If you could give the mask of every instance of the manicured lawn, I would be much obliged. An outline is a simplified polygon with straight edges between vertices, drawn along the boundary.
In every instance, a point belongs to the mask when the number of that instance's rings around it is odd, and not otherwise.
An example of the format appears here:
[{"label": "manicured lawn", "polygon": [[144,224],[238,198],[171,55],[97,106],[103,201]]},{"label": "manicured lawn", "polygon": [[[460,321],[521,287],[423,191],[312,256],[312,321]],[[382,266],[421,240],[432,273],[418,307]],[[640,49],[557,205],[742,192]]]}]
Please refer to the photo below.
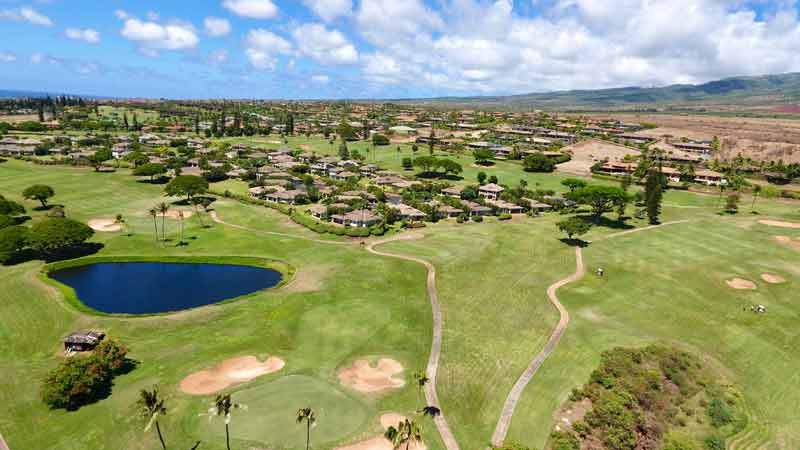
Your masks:
[{"label": "manicured lawn", "polygon": [[[129,232],[98,235],[93,239],[106,245],[99,255],[167,256],[178,255],[202,256],[207,255],[255,256],[285,261],[298,269],[295,281],[278,290],[266,291],[240,301],[161,317],[125,319],[83,315],[64,303],[56,291],[37,280],[40,261],[0,268],[0,400],[7,406],[0,415],[0,427],[11,448],[111,448],[154,449],[159,446],[153,434],[143,432],[144,423],[135,416],[134,404],[139,390],[157,384],[168,400],[169,413],[162,423],[169,444],[189,448],[198,438],[203,440],[202,448],[221,449],[225,444],[218,434],[221,424],[197,415],[206,411],[213,396],[193,397],[179,392],[178,383],[187,375],[231,357],[253,355],[263,358],[273,354],[287,361],[284,370],[231,389],[235,399],[255,410],[235,417],[233,425],[241,424],[247,442],[262,446],[277,443],[299,449],[304,443],[295,426],[286,428],[300,406],[316,407],[320,423],[317,444],[326,447],[358,439],[373,430],[381,411],[411,412],[417,395],[410,382],[410,371],[424,367],[429,349],[431,328],[430,309],[423,282],[425,270],[413,264],[371,255],[357,245],[327,246],[293,238],[255,234],[216,224],[202,229],[196,216],[187,221],[188,247],[162,246],[153,240],[152,221],[145,210],[163,198],[159,187],[140,183],[124,173],[99,175],[86,170],[35,166],[13,161],[0,166],[0,193],[16,193],[34,182],[46,182],[57,190],[54,202],[65,204],[68,215],[80,220],[124,214]],[[41,379],[58,363],[62,337],[73,330],[99,328],[126,344],[139,367],[115,380],[112,396],[74,412],[49,411],[38,398]],[[382,396],[364,395],[340,386],[335,373],[357,357],[389,356],[406,366],[407,388]],[[225,200],[218,205],[221,217],[231,221],[245,216],[273,231],[303,234],[303,230],[286,224],[285,217],[265,208],[256,209]],[[425,436],[432,448],[439,448],[432,424]],[[168,220],[168,235],[176,238],[176,222]],[[245,445],[234,432],[234,445]],[[337,399],[343,395],[348,401],[340,405]],[[261,411],[271,410],[267,421]]]}]

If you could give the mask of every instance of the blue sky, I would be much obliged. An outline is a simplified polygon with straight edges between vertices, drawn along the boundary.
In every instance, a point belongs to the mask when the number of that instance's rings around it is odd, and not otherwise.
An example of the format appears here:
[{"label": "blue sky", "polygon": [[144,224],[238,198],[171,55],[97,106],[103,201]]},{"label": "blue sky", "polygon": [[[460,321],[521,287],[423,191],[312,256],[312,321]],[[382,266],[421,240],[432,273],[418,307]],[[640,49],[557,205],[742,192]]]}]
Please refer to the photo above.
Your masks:
[{"label": "blue sky", "polygon": [[641,85],[702,82],[727,76],[800,71],[800,30],[797,1],[649,0],[239,0],[152,1],[97,0],[0,0],[0,88],[113,96],[187,98],[389,98],[452,95],[488,95]]}]

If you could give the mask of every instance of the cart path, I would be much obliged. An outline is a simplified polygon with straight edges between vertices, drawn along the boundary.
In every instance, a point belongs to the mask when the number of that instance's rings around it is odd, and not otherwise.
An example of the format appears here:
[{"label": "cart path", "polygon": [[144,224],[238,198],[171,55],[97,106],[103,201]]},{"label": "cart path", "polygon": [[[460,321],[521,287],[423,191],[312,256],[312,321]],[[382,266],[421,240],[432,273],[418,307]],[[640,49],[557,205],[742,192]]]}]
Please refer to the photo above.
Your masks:
[{"label": "cart path", "polygon": [[353,242],[345,241],[333,241],[310,238],[305,236],[271,231],[259,230],[223,221],[216,211],[210,211],[210,215],[214,222],[241,230],[259,234],[270,235],[304,240],[317,243],[329,245],[353,245]]},{"label": "cart path", "polygon": [[9,450],[9,448],[3,438],[1,434],[0,435],[0,450]]},{"label": "cart path", "polygon": [[646,231],[667,226],[691,222],[697,219],[685,219],[683,220],[677,220],[644,227],[640,228],[636,228],[616,233],[610,234],[606,236],[596,240],[596,241],[600,241],[613,238],[635,233]]},{"label": "cart path", "polygon": [[396,241],[422,238],[424,235],[414,234],[404,234],[368,244],[366,248],[368,252],[381,256],[395,258],[413,262],[423,265],[427,270],[427,290],[431,305],[433,318],[433,335],[429,359],[426,371],[429,382],[425,386],[425,395],[428,406],[435,406],[441,410],[441,414],[433,419],[447,450],[459,450],[459,446],[446,420],[444,412],[440,405],[436,388],[436,377],[438,370],[441,351],[443,323],[436,287],[436,273],[434,265],[428,261],[420,258],[399,254],[378,251],[374,247]]},{"label": "cart path", "polygon": [[513,386],[506,399],[499,419],[491,439],[492,445],[498,447],[502,445],[506,437],[517,404],[524,390],[544,362],[556,347],[568,325],[570,317],[568,312],[558,299],[556,291],[563,286],[581,279],[585,273],[581,247],[575,247],[576,271],[568,277],[558,281],[548,287],[547,294],[548,298],[558,311],[560,315],[559,321],[545,346],[532,361]]}]

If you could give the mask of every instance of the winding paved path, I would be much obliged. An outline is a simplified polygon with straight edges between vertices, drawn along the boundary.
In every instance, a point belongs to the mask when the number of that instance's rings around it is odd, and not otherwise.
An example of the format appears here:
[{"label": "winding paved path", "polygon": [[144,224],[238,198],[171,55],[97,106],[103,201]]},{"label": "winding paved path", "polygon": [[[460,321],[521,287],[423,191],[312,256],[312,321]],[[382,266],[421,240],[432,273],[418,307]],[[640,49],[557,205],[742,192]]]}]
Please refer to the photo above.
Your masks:
[{"label": "winding paved path", "polygon": [[0,436],[0,450],[9,450],[9,448],[3,438],[1,434]]},{"label": "winding paved path", "polygon": [[560,315],[560,319],[544,348],[539,353],[532,361],[513,386],[506,399],[499,419],[491,440],[493,446],[498,447],[502,445],[507,433],[517,404],[524,390],[543,363],[556,347],[569,323],[569,313],[560,302],[556,294],[557,289],[583,278],[585,271],[582,256],[582,251],[580,247],[575,247],[576,263],[576,272],[565,279],[560,280],[548,287],[547,292],[548,298],[558,311]]},{"label": "winding paved path", "polygon": [[[425,395],[427,404],[441,409],[436,388],[436,377],[438,370],[441,350],[443,323],[435,282],[436,274],[434,265],[428,261],[423,259],[405,255],[383,252],[374,249],[377,246],[395,241],[421,238],[423,236],[412,234],[406,234],[370,243],[365,249],[371,253],[381,256],[395,258],[413,262],[423,265],[427,270],[427,291],[431,303],[433,318],[433,334],[430,354],[426,374],[429,379],[429,383],[425,385]],[[447,422],[443,410],[440,415],[434,418],[434,422],[445,445],[448,450],[459,450],[459,446]]]}]

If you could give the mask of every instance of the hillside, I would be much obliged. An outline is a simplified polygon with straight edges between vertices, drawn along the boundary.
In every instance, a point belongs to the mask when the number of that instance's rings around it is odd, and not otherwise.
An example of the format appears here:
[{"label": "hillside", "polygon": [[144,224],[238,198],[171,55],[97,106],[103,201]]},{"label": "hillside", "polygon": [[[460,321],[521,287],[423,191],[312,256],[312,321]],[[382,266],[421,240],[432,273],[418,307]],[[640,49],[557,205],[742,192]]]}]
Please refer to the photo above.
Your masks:
[{"label": "hillside", "polygon": [[785,74],[750,77],[733,77],[697,85],[674,85],[653,88],[629,87],[595,90],[576,90],[506,96],[480,97],[450,97],[411,101],[417,102],[494,107],[557,109],[647,109],[670,106],[701,107],[705,105],[755,106],[776,105],[800,101],[800,73]]}]

